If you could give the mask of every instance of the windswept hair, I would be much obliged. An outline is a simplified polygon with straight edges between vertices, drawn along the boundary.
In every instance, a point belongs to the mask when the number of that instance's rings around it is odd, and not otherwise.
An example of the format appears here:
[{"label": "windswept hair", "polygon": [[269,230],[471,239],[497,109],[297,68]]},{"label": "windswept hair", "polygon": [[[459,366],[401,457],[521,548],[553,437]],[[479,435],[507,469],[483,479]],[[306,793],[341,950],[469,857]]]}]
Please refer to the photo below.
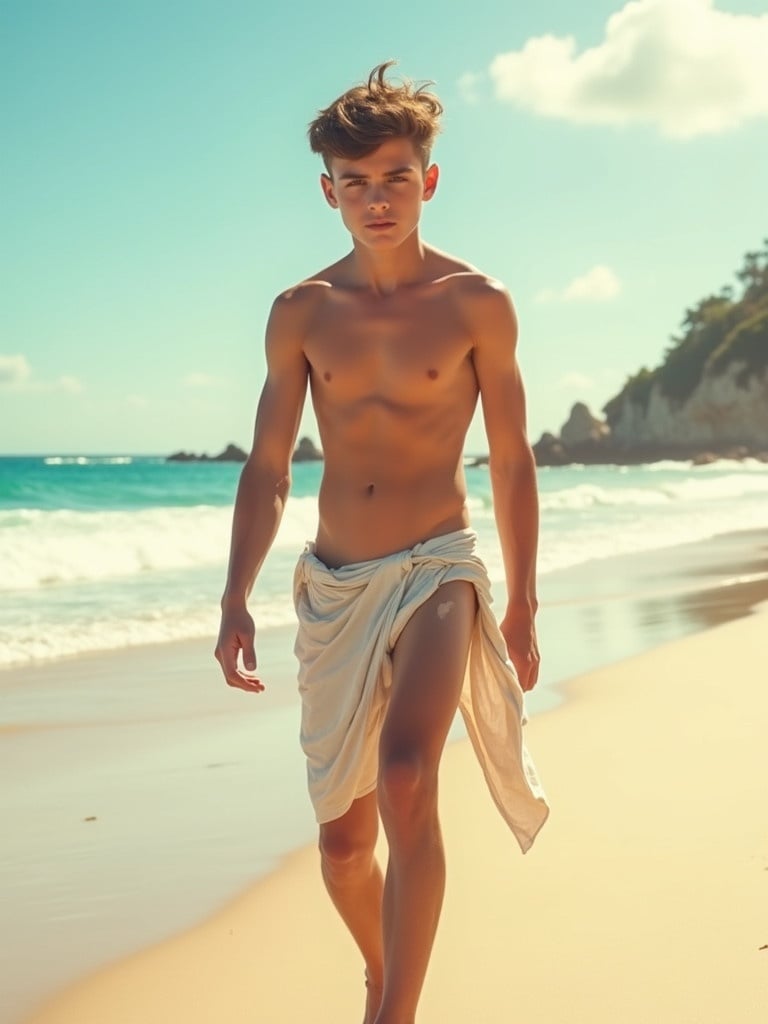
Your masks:
[{"label": "windswept hair", "polygon": [[440,128],[439,120],[444,109],[436,95],[427,89],[434,83],[427,82],[417,86],[405,79],[399,85],[386,80],[385,74],[396,62],[391,60],[374,67],[366,83],[349,89],[326,108],[310,124],[308,133],[311,150],[321,155],[328,171],[333,157],[355,160],[370,154],[390,138],[407,138],[411,140],[421,159],[424,169],[428,166],[432,146]]}]

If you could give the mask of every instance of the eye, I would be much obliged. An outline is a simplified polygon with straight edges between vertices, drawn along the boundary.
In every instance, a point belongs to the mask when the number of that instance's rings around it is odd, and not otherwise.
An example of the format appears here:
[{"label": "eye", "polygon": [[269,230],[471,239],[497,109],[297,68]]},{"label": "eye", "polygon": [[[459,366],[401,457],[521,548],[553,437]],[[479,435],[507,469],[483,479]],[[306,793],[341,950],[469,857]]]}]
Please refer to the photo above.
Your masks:
[{"label": "eye", "polygon": [[364,179],[353,179],[347,182],[347,187],[353,187],[362,185],[365,183]]},{"label": "eye", "polygon": [[406,177],[401,175],[397,175],[389,178],[389,182],[405,182],[409,179]]}]

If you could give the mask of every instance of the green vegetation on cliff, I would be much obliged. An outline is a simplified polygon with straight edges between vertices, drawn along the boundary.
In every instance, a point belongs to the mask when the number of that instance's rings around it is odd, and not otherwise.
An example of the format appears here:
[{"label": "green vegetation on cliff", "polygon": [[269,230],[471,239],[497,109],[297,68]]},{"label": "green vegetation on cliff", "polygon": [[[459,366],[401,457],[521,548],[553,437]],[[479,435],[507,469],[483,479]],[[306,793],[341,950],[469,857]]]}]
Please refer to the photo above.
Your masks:
[{"label": "green vegetation on cliff", "polygon": [[761,251],[747,253],[736,277],[742,286],[742,295],[736,300],[732,286],[724,286],[719,294],[706,297],[693,308],[686,311],[681,327],[681,336],[672,338],[662,363],[654,369],[643,368],[628,379],[622,390],[603,407],[610,426],[618,422],[625,402],[631,402],[647,409],[652,388],[656,384],[664,395],[680,404],[685,402],[705,375],[722,375],[731,364],[738,362],[742,367],[735,381],[744,388],[751,377],[762,373],[768,366],[768,238]]}]

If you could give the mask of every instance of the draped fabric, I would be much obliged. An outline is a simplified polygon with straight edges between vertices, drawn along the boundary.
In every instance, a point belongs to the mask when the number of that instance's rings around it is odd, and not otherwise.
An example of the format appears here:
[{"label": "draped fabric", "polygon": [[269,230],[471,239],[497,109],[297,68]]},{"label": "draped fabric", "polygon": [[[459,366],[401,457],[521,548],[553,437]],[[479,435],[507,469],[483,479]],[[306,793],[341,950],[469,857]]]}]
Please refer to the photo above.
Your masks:
[{"label": "draped fabric", "polygon": [[319,822],[329,822],[344,814],[353,801],[376,788],[379,737],[392,678],[391,655],[398,637],[414,612],[445,582],[465,579],[476,587],[478,604],[459,707],[492,798],[525,853],[548,816],[549,809],[532,761],[523,742],[524,696],[491,607],[490,585],[485,565],[476,553],[476,534],[467,528],[427,540],[408,550],[331,570],[316,557],[311,541],[299,559],[294,578],[294,597],[299,623],[295,649],[299,662],[299,688],[302,699],[301,744],[306,755],[310,796]]}]

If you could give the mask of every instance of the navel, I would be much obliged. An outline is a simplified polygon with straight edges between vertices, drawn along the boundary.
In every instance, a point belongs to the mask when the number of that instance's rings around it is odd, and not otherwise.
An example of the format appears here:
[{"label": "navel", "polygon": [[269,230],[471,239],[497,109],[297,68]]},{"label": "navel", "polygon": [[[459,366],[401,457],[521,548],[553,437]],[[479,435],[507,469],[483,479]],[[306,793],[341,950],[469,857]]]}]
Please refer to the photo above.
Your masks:
[{"label": "navel", "polygon": [[432,380],[436,380],[438,378],[439,374],[438,370],[433,368],[429,368],[427,372],[427,376]]},{"label": "navel", "polygon": [[365,492],[368,497],[372,497],[374,493],[375,489],[374,483],[369,483],[366,488]]},{"label": "navel", "polygon": [[332,374],[328,371],[326,370],[323,375],[323,377],[326,382],[330,382],[332,379]]}]

